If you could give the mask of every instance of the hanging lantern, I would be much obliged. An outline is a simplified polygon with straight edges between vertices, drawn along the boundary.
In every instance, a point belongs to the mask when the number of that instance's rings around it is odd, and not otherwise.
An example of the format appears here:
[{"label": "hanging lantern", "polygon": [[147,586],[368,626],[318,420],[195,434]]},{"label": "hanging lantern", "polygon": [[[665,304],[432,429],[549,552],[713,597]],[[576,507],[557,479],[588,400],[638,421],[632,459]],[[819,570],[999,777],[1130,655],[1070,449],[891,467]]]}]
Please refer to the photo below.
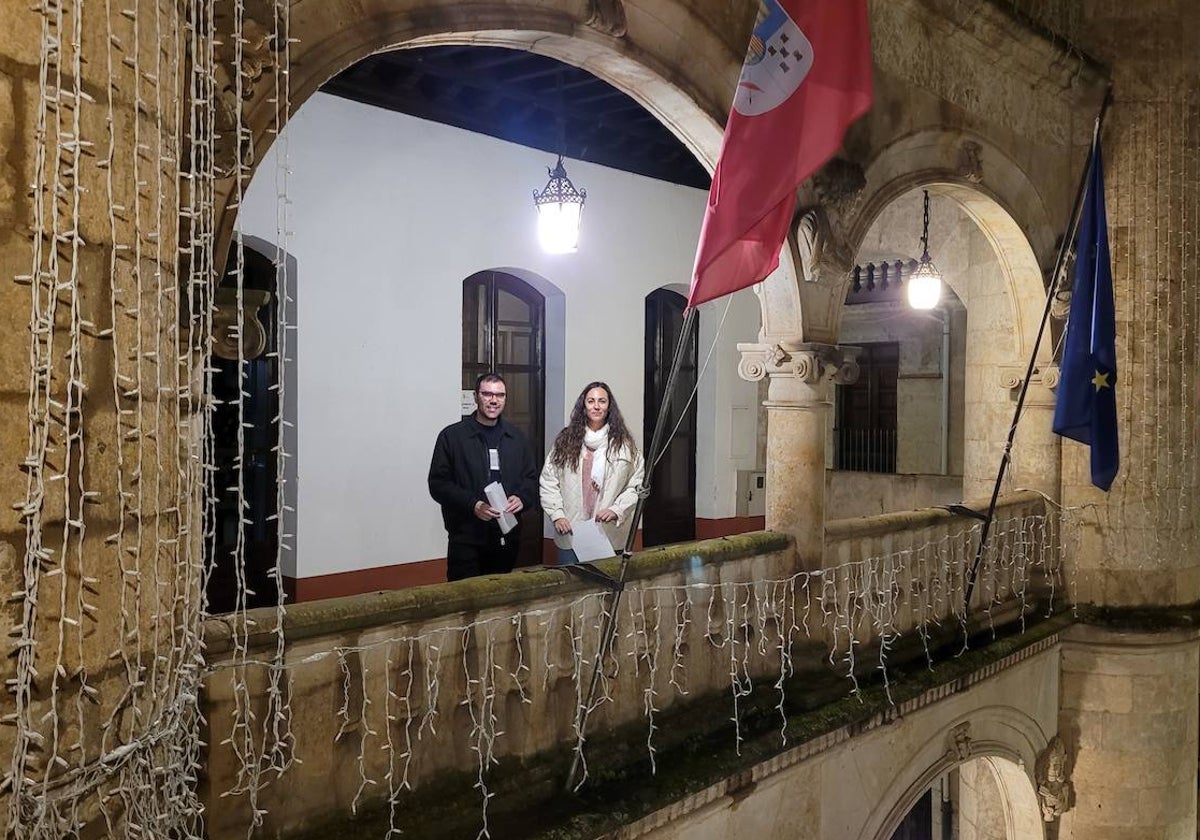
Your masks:
[{"label": "hanging lantern", "polygon": [[931,310],[939,304],[942,290],[942,277],[929,255],[928,244],[929,214],[929,191],[924,191],[923,233],[921,238],[922,252],[917,268],[907,282],[907,299],[911,308],[919,310]]},{"label": "hanging lantern", "polygon": [[549,171],[550,178],[541,192],[534,191],[533,197],[538,216],[538,237],[543,250],[552,254],[573,253],[577,250],[581,217],[586,197],[586,190],[578,190],[567,176],[563,163],[563,157],[559,155],[556,167]]}]

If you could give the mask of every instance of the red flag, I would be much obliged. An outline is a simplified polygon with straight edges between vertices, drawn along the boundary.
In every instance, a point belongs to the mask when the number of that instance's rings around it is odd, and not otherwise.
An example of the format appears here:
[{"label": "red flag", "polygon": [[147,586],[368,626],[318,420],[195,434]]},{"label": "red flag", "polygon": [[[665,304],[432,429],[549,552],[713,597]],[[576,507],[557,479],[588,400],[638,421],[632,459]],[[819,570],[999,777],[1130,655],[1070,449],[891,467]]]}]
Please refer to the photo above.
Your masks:
[{"label": "red flag", "polygon": [[777,267],[794,208],[796,189],[839,149],[846,128],[871,107],[871,57],[866,0],[760,0],[760,9],[726,127],[720,155],[709,194],[688,301],[690,307],[758,283]]}]

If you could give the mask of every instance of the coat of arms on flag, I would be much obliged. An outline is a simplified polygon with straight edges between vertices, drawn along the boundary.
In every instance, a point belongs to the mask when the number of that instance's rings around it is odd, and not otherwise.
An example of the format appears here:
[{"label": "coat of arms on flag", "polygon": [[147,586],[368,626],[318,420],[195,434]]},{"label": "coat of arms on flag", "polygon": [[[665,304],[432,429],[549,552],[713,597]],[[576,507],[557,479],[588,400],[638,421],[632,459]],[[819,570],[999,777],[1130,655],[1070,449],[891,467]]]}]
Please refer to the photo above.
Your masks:
[{"label": "coat of arms on flag", "polygon": [[837,151],[848,125],[868,110],[872,99],[872,69],[867,0],[762,0],[726,127],[722,148],[709,194],[689,296],[689,308],[762,281],[777,265],[792,217],[797,188]]},{"label": "coat of arms on flag", "polygon": [[806,36],[776,0],[760,0],[758,14],[732,107],[739,113],[748,116],[760,115],[780,105],[799,87],[813,65],[813,48]]}]

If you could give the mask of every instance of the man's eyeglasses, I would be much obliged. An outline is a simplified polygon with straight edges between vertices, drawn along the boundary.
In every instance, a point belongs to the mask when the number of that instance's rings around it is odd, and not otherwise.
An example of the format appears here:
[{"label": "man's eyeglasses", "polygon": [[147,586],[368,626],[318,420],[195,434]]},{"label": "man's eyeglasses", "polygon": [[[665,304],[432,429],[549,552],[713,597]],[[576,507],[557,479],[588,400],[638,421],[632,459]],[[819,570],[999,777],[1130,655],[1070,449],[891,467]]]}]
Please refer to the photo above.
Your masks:
[{"label": "man's eyeglasses", "polygon": [[480,391],[479,396],[485,399],[493,399],[502,400],[506,398],[506,392]]}]

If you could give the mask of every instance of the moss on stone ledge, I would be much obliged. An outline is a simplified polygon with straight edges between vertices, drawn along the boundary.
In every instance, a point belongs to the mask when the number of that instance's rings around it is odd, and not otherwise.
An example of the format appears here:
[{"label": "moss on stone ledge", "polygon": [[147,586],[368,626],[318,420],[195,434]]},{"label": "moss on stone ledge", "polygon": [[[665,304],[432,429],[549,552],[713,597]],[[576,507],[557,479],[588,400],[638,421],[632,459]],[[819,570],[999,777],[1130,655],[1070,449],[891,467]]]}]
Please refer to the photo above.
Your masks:
[{"label": "moss on stone ledge", "polygon": [[1152,633],[1200,629],[1200,602],[1194,604],[1183,606],[1148,606],[1114,607],[1091,604],[1080,605],[1075,609],[1077,620],[1081,623],[1118,632],[1139,633]]},{"label": "moss on stone ledge", "polygon": [[[561,597],[571,593],[603,589],[600,584],[584,581],[559,569],[550,568],[479,577],[459,581],[289,605],[284,618],[284,632],[289,642],[320,635],[337,634],[479,610],[506,604],[519,605],[544,597]],[[641,551],[631,557],[627,579],[642,580],[686,568],[701,568],[708,565],[780,552],[789,548],[790,538],[782,533],[761,531]],[[249,610],[248,619],[257,630],[249,634],[249,647],[274,646],[275,608]],[[204,622],[204,640],[210,659],[229,650],[233,629],[223,618],[217,617]],[[619,557],[591,564],[611,577],[619,574]]]}]

